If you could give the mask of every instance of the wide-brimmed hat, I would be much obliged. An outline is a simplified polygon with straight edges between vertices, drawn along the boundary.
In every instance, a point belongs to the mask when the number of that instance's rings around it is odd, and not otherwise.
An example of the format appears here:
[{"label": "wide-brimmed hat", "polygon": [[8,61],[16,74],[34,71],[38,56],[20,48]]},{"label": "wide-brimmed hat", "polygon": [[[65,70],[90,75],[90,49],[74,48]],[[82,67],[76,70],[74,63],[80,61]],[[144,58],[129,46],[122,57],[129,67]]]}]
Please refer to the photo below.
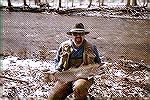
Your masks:
[{"label": "wide-brimmed hat", "polygon": [[79,23],[75,24],[75,25],[68,33],[67,31],[67,35],[72,35],[72,33],[84,33],[85,35],[91,32],[88,32],[90,31],[85,30],[84,25],[82,23]]}]

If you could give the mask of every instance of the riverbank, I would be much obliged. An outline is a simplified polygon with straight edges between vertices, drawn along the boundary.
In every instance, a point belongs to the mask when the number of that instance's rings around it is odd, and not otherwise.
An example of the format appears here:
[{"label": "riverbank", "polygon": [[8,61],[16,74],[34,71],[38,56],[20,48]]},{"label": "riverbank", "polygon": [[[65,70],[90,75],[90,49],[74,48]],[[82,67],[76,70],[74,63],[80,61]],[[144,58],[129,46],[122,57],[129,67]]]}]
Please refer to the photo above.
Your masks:
[{"label": "riverbank", "polygon": [[129,6],[129,7],[125,5],[111,5],[100,6],[100,7],[92,5],[89,9],[87,6],[88,5],[83,5],[75,7],[63,7],[59,8],[57,7],[53,7],[48,4],[41,3],[43,4],[39,4],[39,6],[36,5],[32,6],[26,5],[18,6],[10,6],[12,7],[2,6],[1,5],[0,10],[3,11],[7,10],[11,12],[27,12],[38,13],[42,13],[51,14],[51,13],[63,15],[73,16],[77,16],[96,17],[114,18],[134,19],[149,19],[150,17],[150,9],[148,7],[142,6]]}]

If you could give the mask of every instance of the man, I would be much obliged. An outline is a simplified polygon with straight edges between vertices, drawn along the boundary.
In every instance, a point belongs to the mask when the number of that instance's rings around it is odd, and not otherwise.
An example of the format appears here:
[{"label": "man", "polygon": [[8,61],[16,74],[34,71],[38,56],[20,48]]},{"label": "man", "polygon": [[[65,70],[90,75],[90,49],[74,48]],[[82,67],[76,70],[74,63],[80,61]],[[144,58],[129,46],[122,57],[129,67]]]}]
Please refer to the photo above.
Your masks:
[{"label": "man", "polygon": [[[84,25],[81,23],[77,23],[74,28],[67,32],[67,35],[69,35],[72,37],[71,39],[66,41],[61,44],[58,51],[55,59],[56,65],[56,69],[59,71],[63,71],[67,70],[72,67],[77,68],[82,65],[86,65],[90,64],[101,63],[101,62],[98,51],[95,45],[93,45],[90,43],[85,39],[85,35],[89,34],[89,32],[84,29]],[[49,99],[52,100],[62,100],[66,98],[69,94],[73,93],[74,97],[78,100],[86,100],[88,94],[88,90],[93,83],[93,78],[88,79],[84,78],[86,79],[79,79],[74,82],[69,82],[63,83],[65,82],[59,82],[55,85],[53,93],[50,94]]]}]

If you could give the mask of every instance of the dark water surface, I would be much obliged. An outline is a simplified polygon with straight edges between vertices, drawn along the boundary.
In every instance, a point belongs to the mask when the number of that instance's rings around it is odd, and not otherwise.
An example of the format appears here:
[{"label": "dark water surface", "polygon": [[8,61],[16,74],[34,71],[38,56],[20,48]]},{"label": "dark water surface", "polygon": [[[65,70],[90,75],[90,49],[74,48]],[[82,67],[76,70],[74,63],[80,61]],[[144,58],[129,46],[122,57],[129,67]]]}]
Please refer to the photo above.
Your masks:
[{"label": "dark water surface", "polygon": [[[117,59],[120,56],[124,56],[129,59],[136,61],[140,61],[143,60],[148,64],[150,64],[150,20],[143,20],[127,19],[113,18],[89,17],[67,16],[63,15],[45,14],[35,13],[15,12],[4,12],[2,13],[3,17],[3,39],[2,37],[3,43],[3,52],[10,51],[10,50],[16,52],[21,49],[23,48],[27,49],[30,53],[37,52],[37,51],[40,47],[44,45],[44,46],[48,47],[48,50],[54,50],[58,48],[59,44],[69,38],[65,34],[66,32],[70,30],[75,23],[80,22],[84,23],[86,28],[90,31],[92,32],[86,36],[87,39],[93,43],[97,45],[98,48],[105,57],[109,57],[113,59]],[[50,58],[53,59],[53,57]]]}]

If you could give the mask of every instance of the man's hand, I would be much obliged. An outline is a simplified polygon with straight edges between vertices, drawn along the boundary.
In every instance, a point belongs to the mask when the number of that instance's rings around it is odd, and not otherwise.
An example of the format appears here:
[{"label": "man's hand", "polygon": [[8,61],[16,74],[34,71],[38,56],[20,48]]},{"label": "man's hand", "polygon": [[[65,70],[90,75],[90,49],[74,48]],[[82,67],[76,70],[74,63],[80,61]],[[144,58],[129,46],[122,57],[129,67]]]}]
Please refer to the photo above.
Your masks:
[{"label": "man's hand", "polygon": [[47,72],[42,73],[44,74],[44,81],[45,83],[52,82],[52,81],[55,82],[59,79],[54,75],[56,73]]}]

